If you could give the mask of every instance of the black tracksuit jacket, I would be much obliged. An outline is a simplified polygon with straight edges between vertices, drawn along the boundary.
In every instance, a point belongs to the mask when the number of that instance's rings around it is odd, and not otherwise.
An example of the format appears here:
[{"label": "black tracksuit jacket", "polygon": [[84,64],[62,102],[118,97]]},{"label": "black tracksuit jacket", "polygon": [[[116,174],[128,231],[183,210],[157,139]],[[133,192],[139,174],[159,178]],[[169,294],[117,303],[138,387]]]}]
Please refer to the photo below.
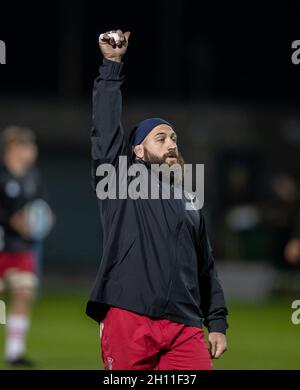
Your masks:
[{"label": "black tracksuit jacket", "polygon": [[[186,210],[183,199],[169,199],[98,199],[98,203],[103,232],[103,251],[96,280],[87,305],[87,314],[98,322],[102,321],[110,305],[155,318],[166,319],[189,326],[202,327],[203,323],[210,331],[225,333],[227,326],[226,316],[227,312],[223,292],[218,278],[207,234],[203,214],[198,210]],[[123,64],[104,59],[99,71],[101,75],[95,80],[93,96],[93,126],[91,135],[92,151],[92,176],[94,190],[101,177],[96,176],[96,170],[100,163],[112,163],[117,169],[119,156],[128,156],[129,165],[134,162],[130,148],[121,123],[122,99],[120,88],[124,78],[122,74]],[[144,165],[149,169],[148,165],[140,161]]]}]

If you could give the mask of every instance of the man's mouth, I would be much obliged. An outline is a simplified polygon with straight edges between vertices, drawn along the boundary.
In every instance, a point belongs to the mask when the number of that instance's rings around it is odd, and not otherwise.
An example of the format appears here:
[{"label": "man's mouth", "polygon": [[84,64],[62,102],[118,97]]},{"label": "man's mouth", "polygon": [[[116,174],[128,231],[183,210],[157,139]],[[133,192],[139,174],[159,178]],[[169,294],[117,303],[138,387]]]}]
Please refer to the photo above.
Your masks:
[{"label": "man's mouth", "polygon": [[173,164],[177,162],[177,156],[173,155],[171,156],[167,156],[165,160],[166,163],[168,163],[168,165],[171,164]]},{"label": "man's mouth", "polygon": [[166,158],[172,158],[177,159],[178,156],[175,154],[168,154],[167,156],[166,154]]}]

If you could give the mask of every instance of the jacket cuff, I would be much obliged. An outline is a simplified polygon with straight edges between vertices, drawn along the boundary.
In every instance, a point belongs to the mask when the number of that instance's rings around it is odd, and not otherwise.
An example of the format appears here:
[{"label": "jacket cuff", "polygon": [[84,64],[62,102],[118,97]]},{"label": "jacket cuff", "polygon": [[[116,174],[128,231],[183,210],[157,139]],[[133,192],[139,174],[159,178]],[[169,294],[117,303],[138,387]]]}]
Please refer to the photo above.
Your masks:
[{"label": "jacket cuff", "polygon": [[226,334],[226,330],[228,327],[227,321],[224,319],[217,319],[215,320],[211,320],[207,325],[207,326],[209,333],[213,332],[217,332],[221,333]]},{"label": "jacket cuff", "polygon": [[124,77],[122,73],[124,63],[121,63],[109,60],[105,58],[104,57],[103,62],[99,68],[99,71],[101,79],[106,80],[123,80]]}]

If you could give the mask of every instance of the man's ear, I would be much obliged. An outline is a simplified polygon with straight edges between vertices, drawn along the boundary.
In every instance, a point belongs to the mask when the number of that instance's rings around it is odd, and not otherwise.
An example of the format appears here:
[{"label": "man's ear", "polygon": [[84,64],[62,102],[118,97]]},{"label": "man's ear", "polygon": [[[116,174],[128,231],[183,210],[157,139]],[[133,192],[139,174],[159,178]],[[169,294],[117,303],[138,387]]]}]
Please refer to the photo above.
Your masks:
[{"label": "man's ear", "polygon": [[134,148],[134,152],[137,157],[141,159],[144,157],[144,152],[143,147],[140,143],[140,145],[136,145]]}]

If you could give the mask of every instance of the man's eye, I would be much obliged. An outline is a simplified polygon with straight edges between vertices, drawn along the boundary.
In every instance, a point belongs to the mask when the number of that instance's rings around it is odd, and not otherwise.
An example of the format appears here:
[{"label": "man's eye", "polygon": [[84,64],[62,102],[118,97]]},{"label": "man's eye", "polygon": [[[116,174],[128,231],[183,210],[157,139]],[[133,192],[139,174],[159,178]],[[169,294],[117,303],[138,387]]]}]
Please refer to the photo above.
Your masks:
[{"label": "man's eye", "polygon": [[160,138],[156,140],[159,142],[163,142],[164,140],[164,138]]}]

